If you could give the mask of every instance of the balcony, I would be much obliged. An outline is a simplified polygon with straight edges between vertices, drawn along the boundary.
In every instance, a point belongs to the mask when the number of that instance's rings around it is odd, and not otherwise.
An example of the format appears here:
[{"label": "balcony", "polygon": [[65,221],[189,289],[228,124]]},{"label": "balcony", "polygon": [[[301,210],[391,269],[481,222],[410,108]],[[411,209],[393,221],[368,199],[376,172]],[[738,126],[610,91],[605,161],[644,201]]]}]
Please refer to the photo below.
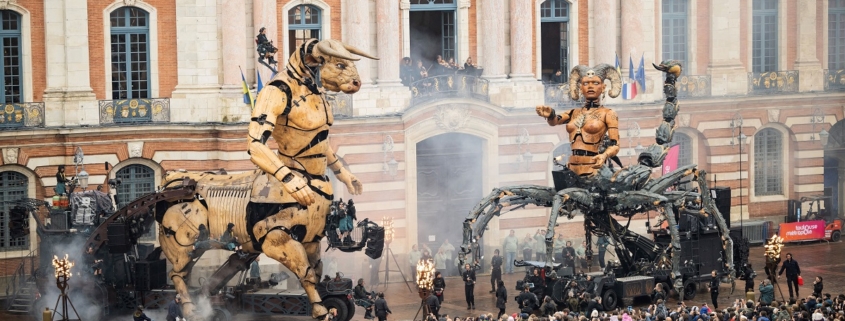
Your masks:
[{"label": "balcony", "polygon": [[170,102],[169,98],[154,98],[146,99],[141,98],[137,99],[109,100],[99,100],[99,117],[101,125],[120,124],[161,123],[166,123],[170,121]]},{"label": "balcony", "polygon": [[572,101],[569,95],[569,83],[546,83],[544,86],[544,101],[545,105],[558,108],[563,108],[576,107],[580,103],[576,101]]},{"label": "balcony", "polygon": [[5,129],[23,128],[44,127],[45,123],[45,104],[42,102],[30,102],[26,103],[12,103],[4,104],[1,112],[0,110],[0,128]]},{"label": "balcony", "polygon": [[333,114],[335,118],[350,118],[354,116],[353,111],[353,99],[352,95],[340,92],[336,93],[331,92],[327,92],[325,95],[327,101],[330,105],[332,109]]},{"label": "balcony", "polygon": [[457,74],[449,74],[430,77],[413,82],[410,87],[411,93],[411,106],[438,99],[447,98],[470,98],[489,102],[489,80],[469,75]]},{"label": "balcony", "polygon": [[711,94],[711,75],[681,75],[676,81],[677,94],[679,98],[688,98],[709,97]]},{"label": "balcony", "polygon": [[789,70],[791,71],[778,71],[757,73],[753,72],[748,74],[748,94],[761,95],[787,93],[797,93],[799,90],[799,71]]},{"label": "balcony", "polygon": [[845,69],[833,70],[826,69],[824,72],[824,91],[840,91],[845,90]]}]

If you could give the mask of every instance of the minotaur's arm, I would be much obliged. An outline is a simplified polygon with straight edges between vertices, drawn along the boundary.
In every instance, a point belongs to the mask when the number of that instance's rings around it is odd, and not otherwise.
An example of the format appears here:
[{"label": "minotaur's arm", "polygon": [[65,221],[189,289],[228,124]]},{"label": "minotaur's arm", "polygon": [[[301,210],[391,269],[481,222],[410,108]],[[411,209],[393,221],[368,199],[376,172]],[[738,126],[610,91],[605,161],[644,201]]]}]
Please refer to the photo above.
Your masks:
[{"label": "minotaur's arm", "polygon": [[330,145],[326,153],[327,159],[327,165],[330,170],[332,170],[336,177],[347,186],[348,191],[353,195],[360,195],[363,191],[363,185],[348,169],[344,167],[339,158],[334,152]]},{"label": "minotaur's arm", "polygon": [[536,107],[536,111],[538,115],[546,119],[547,123],[551,126],[554,126],[568,123],[570,121],[573,110],[557,116],[553,108],[548,106],[541,105]]},{"label": "minotaur's arm", "polygon": [[253,111],[248,130],[248,151],[251,161],[263,170],[282,182],[283,190],[290,195],[300,204],[306,206],[314,202],[314,192],[307,186],[307,182],[302,178],[294,174],[274,153],[266,144],[273,132],[279,117],[283,115],[288,105],[287,95],[276,86],[267,86],[258,95],[258,102]]}]

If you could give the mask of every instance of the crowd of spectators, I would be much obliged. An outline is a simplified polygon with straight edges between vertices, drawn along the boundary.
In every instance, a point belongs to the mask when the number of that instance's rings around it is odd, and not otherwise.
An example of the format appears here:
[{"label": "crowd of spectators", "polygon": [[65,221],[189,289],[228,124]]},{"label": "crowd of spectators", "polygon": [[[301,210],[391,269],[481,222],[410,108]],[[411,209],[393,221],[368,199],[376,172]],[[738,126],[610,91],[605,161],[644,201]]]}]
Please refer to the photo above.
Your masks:
[{"label": "crowd of spectators", "polygon": [[408,86],[417,81],[425,78],[451,74],[458,74],[462,73],[474,76],[480,76],[483,69],[474,63],[472,58],[470,57],[461,65],[457,63],[454,58],[443,59],[441,55],[438,55],[435,61],[427,64],[421,59],[413,60],[409,57],[404,57],[400,65],[400,75],[403,85]]}]

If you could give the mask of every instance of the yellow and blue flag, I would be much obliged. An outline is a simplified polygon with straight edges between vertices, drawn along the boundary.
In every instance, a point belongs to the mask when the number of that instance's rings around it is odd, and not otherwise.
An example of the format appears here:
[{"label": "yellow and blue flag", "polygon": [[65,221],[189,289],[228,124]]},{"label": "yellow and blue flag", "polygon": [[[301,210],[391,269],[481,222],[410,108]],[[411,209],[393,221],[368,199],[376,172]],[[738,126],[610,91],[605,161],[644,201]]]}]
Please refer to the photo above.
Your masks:
[{"label": "yellow and blue flag", "polygon": [[241,74],[242,78],[243,96],[244,102],[245,104],[249,104],[253,109],[254,107],[254,99],[247,83],[243,72],[241,68],[239,67]]}]

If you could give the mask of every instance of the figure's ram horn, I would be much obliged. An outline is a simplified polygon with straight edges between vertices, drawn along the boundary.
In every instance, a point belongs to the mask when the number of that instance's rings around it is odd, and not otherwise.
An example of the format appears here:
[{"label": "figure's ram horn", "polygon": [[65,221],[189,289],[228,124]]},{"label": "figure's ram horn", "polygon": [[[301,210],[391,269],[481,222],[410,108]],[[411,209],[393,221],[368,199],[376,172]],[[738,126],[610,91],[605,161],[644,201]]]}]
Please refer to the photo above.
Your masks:
[{"label": "figure's ram horn", "polygon": [[340,48],[336,48],[335,44],[340,42],[335,40],[328,39],[318,42],[313,49],[313,54],[316,56],[328,56],[335,57],[348,60],[357,61],[361,58],[354,57],[344,48],[342,44],[341,44]]},{"label": "figure's ram horn", "polygon": [[354,46],[347,44],[344,43],[344,48],[350,52],[351,53],[360,56],[375,60],[379,60],[380,58],[371,55],[361,50]]},{"label": "figure's ram horn", "polygon": [[569,94],[570,98],[574,101],[578,101],[580,98],[580,82],[581,78],[585,75],[589,67],[584,65],[578,65],[572,68],[569,78]]},{"label": "figure's ram horn", "polygon": [[621,80],[621,76],[618,70],[613,66],[606,64],[600,64],[594,67],[597,73],[600,73],[604,76],[600,78],[610,80],[611,84],[608,93],[607,93],[609,97],[614,98],[618,97],[621,92],[622,83]]}]

